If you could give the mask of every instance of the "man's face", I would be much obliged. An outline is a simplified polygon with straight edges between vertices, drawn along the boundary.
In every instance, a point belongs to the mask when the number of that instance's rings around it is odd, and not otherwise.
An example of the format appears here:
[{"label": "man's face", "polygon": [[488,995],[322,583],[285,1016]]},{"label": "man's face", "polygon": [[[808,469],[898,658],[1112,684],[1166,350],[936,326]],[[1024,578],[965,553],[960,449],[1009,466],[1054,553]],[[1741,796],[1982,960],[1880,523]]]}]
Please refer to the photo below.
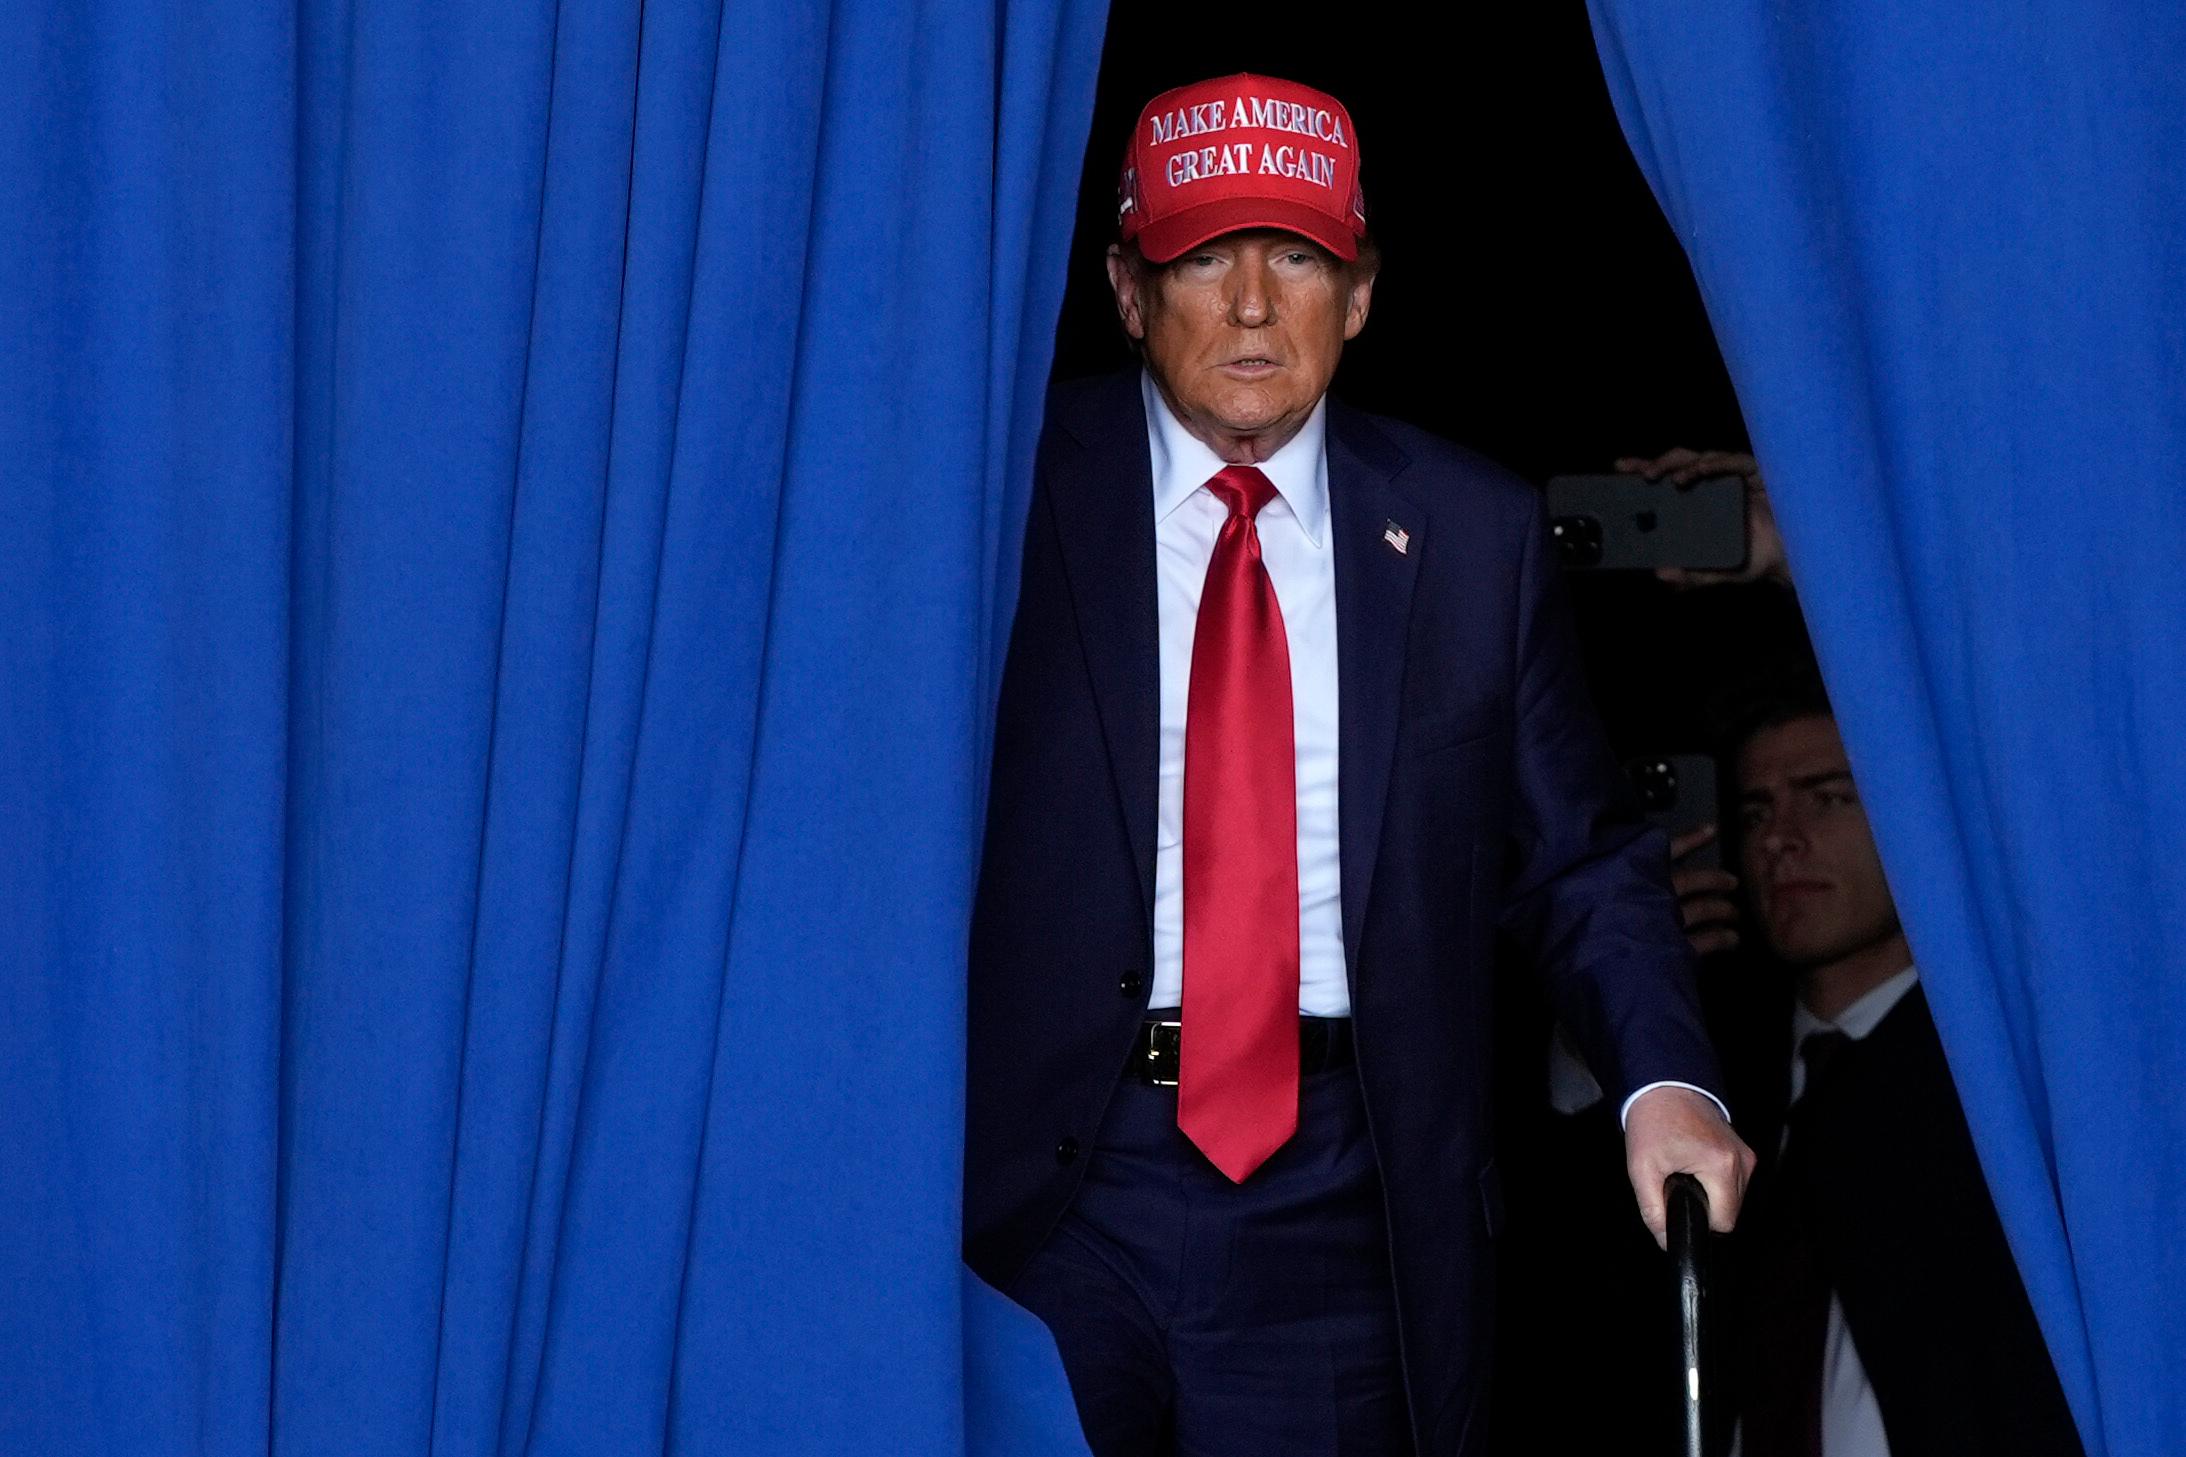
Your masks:
[{"label": "man's face", "polygon": [[1182,424],[1230,460],[1263,460],[1296,433],[1329,386],[1345,343],[1364,327],[1374,278],[1298,235],[1274,230],[1253,230],[1220,236],[1169,263],[1135,272],[1112,250],[1108,266],[1124,328],[1142,343],[1147,369]]},{"label": "man's face", "polygon": [[1899,920],[1833,717],[1814,715],[1763,731],[1749,741],[1739,756],[1737,773],[1743,829],[1742,870],[1758,916],[1776,955],[1800,968],[1826,966],[1899,934]]}]

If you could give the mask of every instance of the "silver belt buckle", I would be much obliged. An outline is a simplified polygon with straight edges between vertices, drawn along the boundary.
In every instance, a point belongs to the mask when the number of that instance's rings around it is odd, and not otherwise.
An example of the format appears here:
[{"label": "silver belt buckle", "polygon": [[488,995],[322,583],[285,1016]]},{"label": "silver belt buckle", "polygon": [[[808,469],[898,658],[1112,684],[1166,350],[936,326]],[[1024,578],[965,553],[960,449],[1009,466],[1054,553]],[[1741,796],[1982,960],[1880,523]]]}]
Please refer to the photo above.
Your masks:
[{"label": "silver belt buckle", "polygon": [[1179,1084],[1181,1023],[1177,1021],[1155,1021],[1147,1023],[1146,1078],[1154,1086],[1176,1088]]}]

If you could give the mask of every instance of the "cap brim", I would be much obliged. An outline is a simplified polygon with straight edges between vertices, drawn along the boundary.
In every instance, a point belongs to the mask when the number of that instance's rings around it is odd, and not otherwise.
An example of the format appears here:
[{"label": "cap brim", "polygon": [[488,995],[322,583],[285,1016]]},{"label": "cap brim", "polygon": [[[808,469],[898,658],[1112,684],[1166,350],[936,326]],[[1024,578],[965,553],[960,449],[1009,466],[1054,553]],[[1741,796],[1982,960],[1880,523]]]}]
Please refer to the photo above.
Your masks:
[{"label": "cap brim", "polygon": [[1351,230],[1322,211],[1300,203],[1264,198],[1241,198],[1210,201],[1144,225],[1135,237],[1142,254],[1152,262],[1167,263],[1200,244],[1227,233],[1259,228],[1275,229],[1300,234],[1350,263],[1358,258],[1358,238]]}]

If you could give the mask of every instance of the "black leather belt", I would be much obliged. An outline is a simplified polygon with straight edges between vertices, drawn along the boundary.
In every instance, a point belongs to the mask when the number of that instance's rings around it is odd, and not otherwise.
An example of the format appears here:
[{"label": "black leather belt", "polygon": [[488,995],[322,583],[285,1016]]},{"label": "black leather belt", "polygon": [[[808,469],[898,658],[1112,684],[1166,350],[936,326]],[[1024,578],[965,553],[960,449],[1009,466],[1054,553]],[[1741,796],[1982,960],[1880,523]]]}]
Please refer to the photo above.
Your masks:
[{"label": "black leather belt", "polygon": [[[1156,1015],[1142,1022],[1127,1065],[1128,1076],[1152,1086],[1175,1087],[1178,1079],[1181,1021]],[[1301,1074],[1307,1074],[1350,1066],[1356,1061],[1351,1018],[1300,1017],[1299,1041]]]}]

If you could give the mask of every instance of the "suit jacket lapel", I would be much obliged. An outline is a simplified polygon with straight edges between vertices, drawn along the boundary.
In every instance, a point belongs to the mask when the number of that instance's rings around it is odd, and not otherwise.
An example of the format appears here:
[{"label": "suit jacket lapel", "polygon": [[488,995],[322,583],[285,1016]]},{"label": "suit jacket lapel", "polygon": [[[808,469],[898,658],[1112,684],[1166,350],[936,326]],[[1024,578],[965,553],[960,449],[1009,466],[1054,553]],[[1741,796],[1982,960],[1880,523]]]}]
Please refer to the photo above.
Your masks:
[{"label": "suit jacket lapel", "polygon": [[[1339,695],[1339,831],[1342,914],[1346,959],[1356,985],[1359,951],[1386,804],[1406,660],[1409,616],[1419,562],[1426,548],[1426,515],[1413,497],[1393,484],[1408,459],[1368,421],[1331,400],[1328,417],[1327,452],[1337,613]],[[1406,534],[1401,550],[1384,536],[1392,524]]]},{"label": "suit jacket lapel", "polygon": [[1159,764],[1159,644],[1152,487],[1143,404],[1135,370],[1106,383],[1062,422],[1079,448],[1054,460],[1048,479],[1070,591],[1114,781],[1138,875],[1149,938],[1151,934]]}]

